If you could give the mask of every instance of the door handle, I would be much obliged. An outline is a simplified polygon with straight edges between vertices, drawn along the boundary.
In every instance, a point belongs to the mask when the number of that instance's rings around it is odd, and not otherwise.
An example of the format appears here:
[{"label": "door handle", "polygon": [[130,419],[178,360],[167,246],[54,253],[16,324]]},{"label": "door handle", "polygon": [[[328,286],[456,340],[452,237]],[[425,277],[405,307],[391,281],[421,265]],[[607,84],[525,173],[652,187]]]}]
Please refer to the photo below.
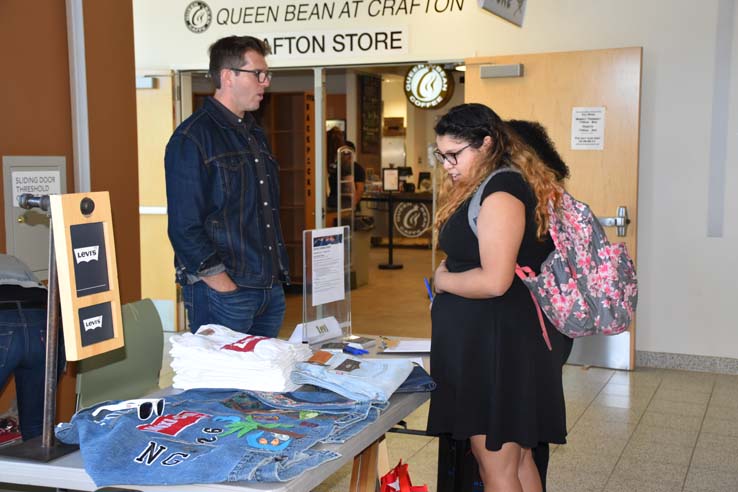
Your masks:
[{"label": "door handle", "polygon": [[631,221],[628,216],[627,207],[625,206],[619,206],[617,212],[617,216],[611,217],[603,217],[597,218],[603,227],[617,227],[617,237],[625,237],[627,232],[627,228]]}]

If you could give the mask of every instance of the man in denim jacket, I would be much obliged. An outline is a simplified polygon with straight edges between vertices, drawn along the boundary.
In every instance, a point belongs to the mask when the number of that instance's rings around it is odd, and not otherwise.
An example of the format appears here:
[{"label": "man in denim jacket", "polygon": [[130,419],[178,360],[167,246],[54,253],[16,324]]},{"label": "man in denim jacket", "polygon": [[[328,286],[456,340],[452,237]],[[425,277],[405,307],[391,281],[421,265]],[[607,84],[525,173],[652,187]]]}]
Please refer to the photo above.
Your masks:
[{"label": "man in denim jacket", "polygon": [[248,36],[230,36],[216,41],[210,48],[210,75],[216,88],[215,94],[176,129],[166,148],[165,163],[168,210],[168,234],[174,250],[177,281],[181,284],[191,331],[195,332],[203,324],[216,323],[240,332],[273,337],[277,335],[284,317],[285,303],[282,282],[288,282],[288,261],[279,219],[279,170],[263,131],[250,112],[258,109],[271,80],[265,59],[270,49],[261,40]]}]

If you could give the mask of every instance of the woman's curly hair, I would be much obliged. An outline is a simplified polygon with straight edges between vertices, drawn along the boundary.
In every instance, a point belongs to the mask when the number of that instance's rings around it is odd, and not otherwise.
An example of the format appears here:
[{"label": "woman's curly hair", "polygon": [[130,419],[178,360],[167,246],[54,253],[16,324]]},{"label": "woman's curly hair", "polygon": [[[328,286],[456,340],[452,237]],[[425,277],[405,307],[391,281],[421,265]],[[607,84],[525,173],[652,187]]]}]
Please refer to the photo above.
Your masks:
[{"label": "woman's curly hair", "polygon": [[438,233],[449,218],[476,190],[484,179],[498,167],[509,165],[518,169],[533,191],[537,199],[535,214],[538,239],[543,238],[549,229],[547,206],[549,199],[553,199],[557,206],[561,196],[561,189],[557,183],[557,174],[548,167],[493,110],[482,104],[471,103],[457,106],[440,118],[434,128],[438,136],[447,136],[469,143],[472,148],[480,149],[486,136],[490,136],[492,141],[487,154],[471,169],[470,174],[463,182],[455,183],[446,174],[440,188],[439,197],[439,204],[435,219],[435,232]]}]

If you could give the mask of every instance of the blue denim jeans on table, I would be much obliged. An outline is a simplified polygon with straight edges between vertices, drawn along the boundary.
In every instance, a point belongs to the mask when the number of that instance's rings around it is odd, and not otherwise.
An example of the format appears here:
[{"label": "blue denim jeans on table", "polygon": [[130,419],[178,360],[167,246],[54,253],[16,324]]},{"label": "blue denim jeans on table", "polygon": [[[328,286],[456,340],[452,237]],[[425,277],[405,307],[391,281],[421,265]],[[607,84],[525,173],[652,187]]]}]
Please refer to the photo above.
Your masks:
[{"label": "blue denim jeans on table", "polygon": [[[22,304],[13,308],[6,304],[0,312],[0,387],[11,375],[15,375],[16,393],[20,430],[25,441],[42,434],[43,422],[45,369],[46,324],[46,308],[23,308]],[[64,366],[64,356],[62,351],[59,355],[59,369]]]},{"label": "blue denim jeans on table", "polygon": [[103,410],[93,417],[97,405],[77,412],[70,423],[59,424],[56,428],[57,439],[68,444],[79,444],[86,471],[98,487],[125,484],[135,485],[213,483],[232,481],[267,482],[287,481],[340,455],[331,451],[310,449],[332,433],[335,416],[316,412],[274,410],[243,392],[231,390],[207,390],[197,389],[166,397],[163,414],[141,421],[136,408],[111,411]]},{"label": "blue denim jeans on table", "polygon": [[423,367],[416,364],[414,364],[411,374],[407,378],[397,389],[395,393],[429,392],[435,390],[436,384]]},{"label": "blue denim jeans on table", "polygon": [[359,401],[386,402],[398,387],[405,381],[412,371],[413,363],[408,360],[376,359],[363,359],[342,354],[332,354],[330,358],[323,363],[307,362],[298,362],[290,376],[293,383],[300,384],[310,384],[333,391],[349,399]]},{"label": "blue denim jeans on table", "polygon": [[218,324],[239,332],[261,336],[276,337],[282,324],[286,307],[284,291],[282,284],[276,285],[269,289],[256,289],[239,287],[236,291],[224,293],[217,292],[209,287],[202,280],[192,284],[182,286],[182,294],[188,317],[190,330],[195,333],[200,326],[207,324]]}]

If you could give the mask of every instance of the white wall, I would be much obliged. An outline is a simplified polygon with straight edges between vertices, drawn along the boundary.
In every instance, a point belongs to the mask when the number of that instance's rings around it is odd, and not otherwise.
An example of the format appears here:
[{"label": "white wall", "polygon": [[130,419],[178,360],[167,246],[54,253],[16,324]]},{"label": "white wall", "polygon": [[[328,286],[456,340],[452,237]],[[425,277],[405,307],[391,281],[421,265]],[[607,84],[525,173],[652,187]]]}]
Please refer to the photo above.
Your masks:
[{"label": "white wall", "polygon": [[[644,47],[640,148],[639,219],[639,261],[640,299],[636,348],[640,350],[738,358],[738,324],[736,320],[738,264],[738,39],[738,7],[735,0],[585,0],[536,0],[529,3],[522,29],[479,9],[475,1],[465,0],[462,12],[385,16],[350,19],[237,26],[240,33],[346,29],[360,21],[361,26],[405,26],[409,34],[408,52],[384,57],[381,52],[358,55],[355,63],[447,59],[479,56],[640,46]],[[137,63],[140,68],[202,68],[208,42],[235,29],[215,26],[205,34],[182,34],[182,13],[188,1],[173,0],[158,2],[134,0]],[[724,216],[722,237],[707,238],[711,146],[727,146],[724,164]],[[306,57],[289,63],[305,65],[338,63],[334,58]],[[727,49],[715,50],[718,33],[727,34]],[[731,77],[722,91],[716,73]],[[713,135],[727,135],[727,140],[713,141]],[[237,1],[221,0],[221,4],[236,5]],[[727,108],[723,121],[718,116]],[[721,31],[719,21],[726,21]]]}]

